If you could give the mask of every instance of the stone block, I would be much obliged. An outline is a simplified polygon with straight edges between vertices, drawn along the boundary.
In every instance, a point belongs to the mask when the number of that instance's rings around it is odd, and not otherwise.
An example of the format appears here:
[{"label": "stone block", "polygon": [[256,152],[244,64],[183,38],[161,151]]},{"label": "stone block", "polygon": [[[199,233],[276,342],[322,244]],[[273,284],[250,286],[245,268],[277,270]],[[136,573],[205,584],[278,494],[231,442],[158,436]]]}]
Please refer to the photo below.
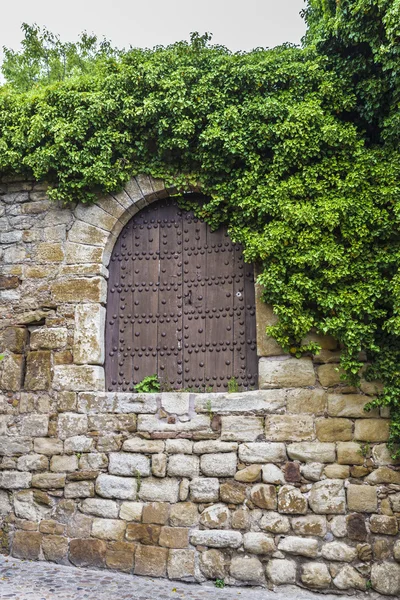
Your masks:
[{"label": "stone block", "polygon": [[345,565],[334,578],[333,581],[334,584],[338,589],[343,590],[354,589],[364,591],[366,590],[366,581],[360,574],[357,570],[349,565]]},{"label": "stone block", "polygon": [[50,519],[41,521],[39,527],[39,532],[52,535],[64,535],[66,528],[64,524],[61,524],[56,521]]},{"label": "stone block", "polygon": [[134,544],[123,542],[110,542],[107,544],[106,561],[106,566],[110,569],[131,573],[134,565],[134,554],[136,546]]},{"label": "stone block", "polygon": [[193,550],[188,550],[170,549],[168,557],[167,570],[169,578],[175,580],[182,580],[193,579],[195,575],[195,554]]},{"label": "stone block", "polygon": [[120,518],[129,521],[133,521],[140,522],[142,517],[143,503],[137,502],[122,502],[119,515]]},{"label": "stone block", "polygon": [[4,490],[0,490],[0,517],[3,517],[8,515],[8,514],[11,510],[11,503],[9,498],[9,494]]},{"label": "stone block", "polygon": [[170,457],[168,463],[168,475],[174,477],[187,477],[191,479],[199,475],[199,457],[191,455],[183,454],[175,454]]},{"label": "stone block", "polygon": [[356,548],[354,548],[342,542],[334,541],[323,545],[321,552],[322,557],[330,561],[351,562],[357,558],[357,552]]},{"label": "stone block", "polygon": [[8,471],[0,471],[0,489],[11,490],[29,488],[32,480],[32,475],[26,472]]},{"label": "stone block", "polygon": [[253,554],[260,555],[269,555],[274,553],[276,549],[274,538],[264,533],[254,532],[249,532],[244,534],[243,538],[244,550]]},{"label": "stone block", "polygon": [[278,388],[289,388],[293,387],[298,388],[306,387],[315,385],[316,378],[311,358],[305,357],[298,359],[286,357],[277,359],[260,358],[259,363],[259,385],[260,389]]},{"label": "stone block", "polygon": [[162,478],[166,476],[167,468],[167,456],[164,454],[153,454],[151,458],[151,471],[153,476],[157,477]]},{"label": "stone block", "polygon": [[389,438],[390,421],[387,419],[360,419],[355,422],[355,430],[354,437],[356,440],[368,442],[386,442]]},{"label": "stone block", "polygon": [[365,479],[368,483],[373,484],[389,484],[400,485],[400,471],[396,471],[389,467],[385,466],[381,466],[376,469],[369,474]]},{"label": "stone block", "polygon": [[31,486],[36,488],[43,489],[57,489],[64,488],[65,484],[66,477],[65,473],[40,473],[32,476]]},{"label": "stone block", "polygon": [[32,414],[21,417],[19,427],[19,431],[21,436],[32,437],[40,437],[48,435],[49,423],[49,417],[46,415]]},{"label": "stone block", "polygon": [[49,456],[57,455],[58,454],[62,454],[63,450],[63,443],[61,440],[53,438],[35,438],[33,442],[34,444],[34,451],[39,454],[43,454]]},{"label": "stone block", "polygon": [[188,393],[165,392],[161,394],[161,406],[166,412],[170,414],[181,415],[188,414],[189,410],[189,398],[190,394]]},{"label": "stone block", "polygon": [[150,546],[138,546],[135,556],[135,566],[134,571],[135,575],[141,575],[153,577],[166,577],[167,569],[168,549]]},{"label": "stone block", "polygon": [[190,498],[192,502],[200,503],[217,502],[219,498],[219,482],[217,478],[196,478],[191,481],[190,486]]},{"label": "stone block", "polygon": [[387,444],[376,444],[372,449],[372,456],[375,464],[380,465],[390,465],[388,464],[399,465],[400,463],[400,459],[393,459],[391,451],[388,449]]},{"label": "stone block", "polygon": [[197,525],[199,521],[199,517],[198,508],[196,504],[189,502],[184,502],[176,505],[172,505],[170,511],[170,516],[169,520],[171,526],[176,527],[188,527],[192,526]]},{"label": "stone block", "polygon": [[83,435],[79,435],[66,438],[64,444],[64,451],[67,453],[80,453],[89,452],[94,449],[94,442],[93,438],[87,437]]},{"label": "stone block", "polygon": [[126,527],[126,522],[116,519],[93,518],[92,530],[91,533],[93,537],[106,540],[121,541],[123,540],[124,535]]},{"label": "stone block", "polygon": [[193,454],[193,442],[189,440],[183,439],[167,439],[165,443],[165,449],[168,454]]},{"label": "stone block", "polygon": [[361,418],[370,418],[379,417],[379,409],[375,409],[368,412],[364,410],[365,405],[372,399],[370,397],[359,394],[328,394],[328,415],[332,417]]},{"label": "stone block", "polygon": [[54,375],[53,386],[55,390],[80,391],[103,390],[105,386],[104,370],[101,366],[87,365],[58,365],[54,367]]},{"label": "stone block", "polygon": [[107,498],[112,498],[126,500],[136,500],[137,494],[137,481],[133,478],[113,476],[115,475],[100,474],[96,481],[96,493],[100,496]]},{"label": "stone block", "polygon": [[164,452],[165,442],[162,440],[150,440],[139,438],[132,438],[125,441],[122,448],[126,452],[130,452],[152,454],[156,454]]},{"label": "stone block", "polygon": [[224,416],[220,419],[222,424],[221,431],[221,441],[255,441],[258,437],[263,435],[264,431],[263,427],[264,423],[264,419],[257,417],[247,417],[245,418],[237,416]]},{"label": "stone block", "polygon": [[8,353],[5,357],[2,367],[1,376],[1,387],[2,391],[18,391],[22,388],[24,369],[24,357],[18,354]]},{"label": "stone block", "polygon": [[68,551],[68,541],[65,537],[58,535],[47,535],[43,536],[42,543],[42,548],[43,554],[46,560],[58,563],[66,562],[64,561],[67,559]]},{"label": "stone block", "polygon": [[279,463],[287,460],[285,443],[261,442],[257,443],[248,443],[239,445],[239,458],[242,462],[249,463]]},{"label": "stone block", "polygon": [[0,346],[2,350],[7,349],[10,353],[23,354],[28,343],[28,332],[27,328],[23,327],[7,327],[1,332],[0,337]]},{"label": "stone block", "polygon": [[25,379],[24,384],[25,389],[34,391],[50,389],[51,383],[51,352],[47,350],[41,350],[39,351],[32,351],[27,354]]},{"label": "stone block", "polygon": [[308,442],[299,442],[288,445],[287,450],[290,459],[308,463],[309,462],[331,463],[336,461],[336,451],[334,443]]},{"label": "stone block", "polygon": [[350,477],[350,467],[345,465],[334,464],[330,464],[325,467],[324,471],[324,475],[329,479],[346,479]]},{"label": "stone block", "polygon": [[279,485],[285,484],[286,480],[285,481],[285,476],[282,470],[273,464],[265,464],[262,469],[262,479],[263,483],[269,483]]},{"label": "stone block", "polygon": [[312,536],[324,537],[327,532],[327,522],[326,517],[317,515],[311,515],[313,514],[299,517],[294,517],[292,520],[292,528],[295,534],[299,535]]},{"label": "stone block", "polygon": [[96,498],[87,498],[80,504],[80,510],[85,513],[91,515],[108,519],[118,519],[119,508],[117,502],[111,500]]},{"label": "stone block", "polygon": [[237,549],[242,543],[242,535],[239,531],[223,530],[193,530],[190,535],[190,543],[195,546],[205,546],[215,548],[230,548]]},{"label": "stone block", "polygon": [[99,303],[106,304],[107,285],[104,277],[96,277],[84,278],[76,277],[74,278],[57,281],[51,285],[52,300],[58,303]]},{"label": "stone block", "polygon": [[[366,526],[365,517],[361,514],[354,513],[346,516],[347,533],[348,537],[353,540],[362,542],[367,540],[368,536],[368,532]],[[370,560],[370,558],[367,559]]]},{"label": "stone block", "polygon": [[[78,411],[82,413],[93,414],[113,413],[122,414],[133,414],[146,413],[153,414],[157,412],[158,408],[157,402],[160,400],[160,394],[151,394],[113,393],[100,393],[80,393],[78,399]],[[127,439],[125,451],[140,452],[134,449],[137,443]],[[155,428],[155,422],[147,423]],[[146,428],[145,426],[144,430],[147,434]],[[132,448],[127,446],[132,444]],[[158,419],[155,420],[159,423]]]},{"label": "stone block", "polygon": [[16,456],[30,452],[32,448],[32,439],[24,437],[20,437],[0,436],[0,456]]},{"label": "stone block", "polygon": [[275,415],[267,416],[265,420],[265,439],[279,442],[290,441],[303,441],[315,439],[314,428],[314,420],[312,416],[302,414],[300,415]]},{"label": "stone block", "polygon": [[316,415],[324,413],[327,401],[326,392],[320,389],[296,389],[287,391],[287,410],[289,413],[298,414],[306,413]]},{"label": "stone block", "polygon": [[200,516],[200,523],[205,527],[209,529],[230,529],[230,512],[228,508],[223,504],[215,504],[203,510]]},{"label": "stone block", "polygon": [[31,334],[30,341],[30,346],[31,350],[52,349],[57,349],[65,347],[67,344],[68,331],[66,327],[54,328],[49,328],[43,327],[34,330]]},{"label": "stone block", "polygon": [[105,247],[110,235],[109,232],[83,221],[76,220],[68,233],[68,241],[84,245]]},{"label": "stone block", "polygon": [[206,550],[200,554],[200,569],[203,574],[206,578],[214,580],[217,579],[224,579],[225,575],[226,566],[226,562],[225,555],[218,550],[213,549],[211,550]]},{"label": "stone block", "polygon": [[318,556],[318,551],[319,545],[318,541],[310,538],[303,538],[292,536],[288,536],[281,538],[278,544],[278,549],[289,554],[291,554],[313,558]]},{"label": "stone block", "polygon": [[92,304],[78,304],[75,310],[75,328],[73,354],[75,364],[83,364],[102,365],[104,362],[104,350],[105,346],[104,339],[106,309],[99,304]]},{"label": "stone block", "polygon": [[199,394],[195,396],[195,410],[199,413],[209,413],[210,411],[215,414],[222,415],[246,414],[255,415],[257,414],[261,416],[266,414],[282,412],[286,406],[286,390],[275,389],[269,390],[261,390],[231,393],[215,393]]},{"label": "stone block", "polygon": [[220,496],[222,501],[228,504],[241,504],[245,501],[246,497],[247,486],[240,482],[230,480],[220,484]]},{"label": "stone block", "polygon": [[144,456],[141,454],[135,454],[119,452],[117,453],[109,453],[109,473],[114,475],[131,476],[135,476],[139,475],[145,477],[150,476],[150,462],[149,458]]},{"label": "stone block", "polygon": [[370,528],[372,533],[386,535],[398,535],[398,525],[396,516],[376,515],[372,515],[370,519]]},{"label": "stone block", "polygon": [[373,563],[371,573],[371,581],[373,589],[379,593],[389,595],[398,596],[400,593],[400,565],[388,562],[383,562],[381,563]]},{"label": "stone block", "polygon": [[260,476],[262,471],[262,465],[255,464],[244,468],[240,470],[236,473],[234,477],[236,481],[241,482],[255,482],[260,480]]},{"label": "stone block", "polygon": [[337,386],[345,382],[341,378],[344,372],[337,364],[324,364],[317,368],[317,372],[318,376],[320,382],[323,387],[332,387]]},{"label": "stone block", "polygon": [[330,480],[328,479],[314,483],[309,496],[309,504],[311,509],[317,514],[344,514],[346,511],[346,500],[343,480]]},{"label": "stone block", "polygon": [[308,507],[306,496],[305,498],[299,489],[293,486],[289,485],[284,485],[279,489],[278,498],[278,512],[285,514],[306,514]]},{"label": "stone block", "polygon": [[272,306],[265,303],[262,299],[263,290],[261,285],[255,283],[256,318],[257,350],[257,355],[265,357],[272,356],[279,356],[283,354],[283,350],[275,340],[265,332],[267,328],[278,323],[278,316],[274,314]]},{"label": "stone block", "polygon": [[222,454],[206,454],[201,457],[200,467],[203,474],[212,477],[232,477],[235,475],[237,467],[237,457],[236,453],[224,453]]},{"label": "stone block", "polygon": [[261,484],[256,484],[251,489],[250,496],[253,503],[258,507],[264,509],[271,510],[275,510],[277,506],[276,491],[275,486],[271,485]]},{"label": "stone block", "polygon": [[87,416],[74,413],[61,413],[58,418],[58,434],[60,439],[64,440],[69,437],[79,435],[86,434],[88,428],[87,421]]},{"label": "stone block", "polygon": [[361,449],[361,445],[355,442],[339,442],[337,445],[338,463],[344,465],[361,465],[365,462],[365,458],[362,454]]},{"label": "stone block", "polygon": [[264,572],[263,565],[258,558],[246,556],[236,556],[231,560],[230,571],[230,575],[237,580],[247,582],[253,584],[262,584],[264,581]]},{"label": "stone block", "polygon": [[12,550],[12,557],[28,560],[38,560],[39,558],[40,549],[42,538],[42,534],[36,532],[20,531],[16,531],[13,539]]},{"label": "stone block", "polygon": [[65,455],[61,456],[57,455],[51,458],[50,465],[50,470],[54,472],[72,472],[78,470],[78,458],[73,455]]},{"label": "stone block", "polygon": [[294,561],[283,559],[273,559],[268,562],[266,569],[266,573],[267,577],[273,585],[286,585],[295,584],[296,580],[296,564]]},{"label": "stone block", "polygon": [[146,479],[142,481],[139,493],[139,500],[153,502],[168,502],[173,503],[178,502],[179,492],[179,481],[173,478],[167,479],[146,478]]},{"label": "stone block", "polygon": [[73,265],[83,263],[89,264],[92,263],[102,263],[103,255],[103,248],[96,246],[89,245],[78,243],[70,242],[68,241],[65,245],[65,258],[66,264],[71,264]]},{"label": "stone block", "polygon": [[267,511],[262,517],[260,523],[260,527],[262,530],[277,534],[283,534],[288,532],[290,528],[290,523],[288,517],[280,515],[279,513],[275,513],[271,511]]},{"label": "stone block", "polygon": [[143,523],[151,523],[156,524],[165,525],[167,521],[169,516],[170,504],[166,502],[152,502],[143,506],[142,519]]},{"label": "stone block", "polygon": [[[75,215],[78,220],[95,226],[103,230],[110,232],[112,231],[117,221],[116,217],[106,211],[100,206],[96,204],[78,204],[75,210]],[[116,201],[115,204],[118,208],[118,204]]]},{"label": "stone block", "polygon": [[376,487],[365,485],[349,485],[347,489],[347,496],[348,510],[356,512],[363,512],[370,513],[377,512],[377,491]]},{"label": "stone block", "polygon": [[91,481],[79,481],[75,482],[66,484],[65,488],[64,493],[65,498],[89,498],[94,496],[94,483]]},{"label": "stone block", "polygon": [[139,542],[145,545],[157,545],[159,541],[160,533],[161,529],[160,525],[153,524],[131,523],[133,522],[127,524],[126,531],[126,539],[131,542]]},{"label": "stone block", "polygon": [[304,585],[311,588],[318,589],[324,589],[330,586],[331,580],[331,576],[329,572],[328,568],[325,564],[321,563],[313,562],[315,563],[306,563],[302,565],[301,570],[301,580]]},{"label": "stone block", "polygon": [[352,429],[353,429],[352,421],[348,419],[338,418],[325,418],[316,420],[316,432],[318,440],[322,442],[347,441],[351,440],[353,437]]},{"label": "stone block", "polygon": [[188,548],[189,538],[189,528],[179,527],[162,527],[160,532],[159,545],[163,547],[178,549]]},{"label": "stone block", "polygon": [[193,446],[193,453],[196,454],[221,453],[236,452],[238,448],[238,442],[222,442],[218,440],[207,440],[203,441],[195,442]]},{"label": "stone block", "polygon": [[69,559],[75,566],[84,567],[104,568],[105,564],[106,549],[107,547],[105,541],[98,539],[74,539],[70,541],[69,554]]}]

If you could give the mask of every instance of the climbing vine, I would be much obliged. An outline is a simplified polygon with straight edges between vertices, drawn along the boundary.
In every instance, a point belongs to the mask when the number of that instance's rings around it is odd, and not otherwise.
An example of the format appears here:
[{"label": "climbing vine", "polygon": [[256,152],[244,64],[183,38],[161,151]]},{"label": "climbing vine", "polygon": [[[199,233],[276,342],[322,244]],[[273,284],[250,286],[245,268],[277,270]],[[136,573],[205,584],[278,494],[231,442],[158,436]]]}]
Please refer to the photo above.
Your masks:
[{"label": "climbing vine", "polygon": [[246,260],[259,262],[265,301],[272,304],[280,322],[268,330],[286,350],[297,356],[318,350],[316,344],[302,342],[310,329],[336,337],[343,347],[341,364],[348,378],[356,384],[362,365],[359,354],[366,351],[370,367],[365,377],[384,381],[384,393],[370,404],[390,406],[392,419],[390,444],[394,454],[400,439],[400,229],[399,90],[397,74],[400,2],[391,0],[311,0],[305,13],[309,28],[303,49],[286,45],[275,49],[233,54],[223,47],[210,45],[209,36],[193,35],[191,41],[151,50],[132,50],[102,59],[96,68],[51,85],[39,82],[24,94],[7,84],[0,91],[0,173],[25,175],[49,181],[53,200],[91,202],[97,190],[116,192],[133,174],[146,173],[162,178],[182,191],[190,183],[199,183],[209,199],[198,211],[212,226],[227,222],[232,239],[244,244]]}]

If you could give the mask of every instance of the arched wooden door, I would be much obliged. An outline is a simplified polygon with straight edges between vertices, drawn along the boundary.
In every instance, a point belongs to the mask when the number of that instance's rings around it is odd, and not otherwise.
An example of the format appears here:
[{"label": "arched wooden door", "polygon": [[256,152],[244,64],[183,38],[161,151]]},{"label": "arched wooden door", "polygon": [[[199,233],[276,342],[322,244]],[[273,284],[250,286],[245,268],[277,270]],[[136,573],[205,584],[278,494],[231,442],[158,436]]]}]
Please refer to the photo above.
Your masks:
[{"label": "arched wooden door", "polygon": [[188,389],[210,391],[224,391],[233,377],[241,390],[257,387],[257,370],[254,277],[252,265],[244,264],[241,246],[231,242],[224,227],[213,233],[209,226],[189,212],[181,210],[173,199],[167,199],[148,206],[132,218],[122,231],[114,248],[109,266],[110,274],[107,304],[106,337],[106,387],[108,391],[133,391],[135,385],[148,375],[158,374],[165,390]]}]

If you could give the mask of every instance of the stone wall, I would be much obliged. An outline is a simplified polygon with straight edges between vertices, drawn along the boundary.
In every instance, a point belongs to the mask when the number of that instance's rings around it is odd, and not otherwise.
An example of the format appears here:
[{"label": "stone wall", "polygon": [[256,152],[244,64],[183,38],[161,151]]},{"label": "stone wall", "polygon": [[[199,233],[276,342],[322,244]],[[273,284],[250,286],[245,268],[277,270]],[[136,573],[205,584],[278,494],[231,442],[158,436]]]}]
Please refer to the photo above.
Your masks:
[{"label": "stone wall", "polygon": [[166,190],[161,182],[145,177],[132,180],[121,194],[99,198],[96,205],[60,207],[47,200],[45,185],[32,182],[3,181],[0,187],[0,350],[6,354],[0,365],[0,547],[12,556],[111,569],[132,573],[192,581],[224,579],[226,583],[274,586],[291,583],[319,590],[374,589],[394,596],[400,594],[400,467],[393,463],[385,444],[389,425],[388,414],[362,411],[365,403],[380,389],[378,384],[362,382],[361,392],[341,382],[338,368],[339,352],[335,340],[321,337],[322,351],[318,356],[298,360],[284,355],[275,342],[265,336],[265,325],[274,321],[270,309],[258,302],[257,319],[260,390],[234,394],[200,394],[178,393],[146,394],[105,393],[104,385],[104,331],[107,266],[111,248],[125,223],[144,205],[175,190]]}]

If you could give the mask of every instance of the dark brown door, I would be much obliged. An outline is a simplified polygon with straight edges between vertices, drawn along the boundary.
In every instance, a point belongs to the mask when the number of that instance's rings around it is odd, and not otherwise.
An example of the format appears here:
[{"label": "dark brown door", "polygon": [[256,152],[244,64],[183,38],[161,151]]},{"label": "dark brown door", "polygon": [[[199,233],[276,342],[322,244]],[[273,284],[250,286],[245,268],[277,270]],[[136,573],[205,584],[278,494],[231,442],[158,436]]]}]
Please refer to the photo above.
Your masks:
[{"label": "dark brown door", "polygon": [[237,383],[240,390],[257,387],[257,369],[254,280],[253,266],[243,263],[242,247],[232,243],[224,227],[213,233],[209,226],[189,212],[181,210],[173,199],[169,199],[155,203],[139,212],[123,229],[114,248],[109,266],[110,274],[107,305],[106,338],[106,386],[109,391],[133,391],[135,385],[148,375],[158,374],[164,389],[184,389],[222,391],[227,390],[229,381]]}]

